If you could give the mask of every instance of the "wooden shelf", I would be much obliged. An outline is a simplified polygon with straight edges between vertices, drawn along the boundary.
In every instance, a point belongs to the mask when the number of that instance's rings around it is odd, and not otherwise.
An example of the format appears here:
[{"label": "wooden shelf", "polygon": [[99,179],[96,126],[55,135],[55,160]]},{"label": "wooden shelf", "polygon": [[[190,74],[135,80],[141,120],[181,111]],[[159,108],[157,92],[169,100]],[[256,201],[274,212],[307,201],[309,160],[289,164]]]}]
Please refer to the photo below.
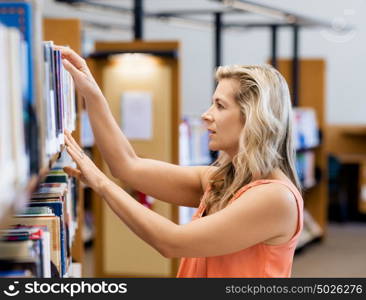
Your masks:
[{"label": "wooden shelf", "polygon": [[[118,123],[120,123],[121,117],[120,101],[122,93],[129,90],[139,90],[151,93],[153,100],[153,136],[150,140],[144,141],[135,140],[130,142],[137,153],[140,157],[147,157],[178,164],[180,108],[179,99],[179,59],[165,56],[159,57],[153,55],[154,67],[154,77],[143,77],[139,80],[123,74],[115,75],[118,70],[116,65],[111,63],[106,57],[89,58],[88,63],[91,70],[109,103],[112,113]],[[95,260],[96,264],[95,271],[97,277],[175,277],[178,269],[178,259],[168,259],[163,257],[129,230],[96,193],[92,193],[93,201],[93,209],[95,220]],[[179,42],[140,42],[101,42],[96,44],[96,51],[110,52],[114,53],[118,52],[137,51],[150,53],[154,51],[168,51],[179,52]],[[153,206],[153,210],[175,222],[178,222],[178,206],[156,200]],[[106,174],[110,173],[97,148],[93,146],[93,159]]]},{"label": "wooden shelf", "polygon": [[[52,40],[57,45],[66,45],[72,48],[76,53],[81,54],[82,50],[82,31],[80,19],[54,18],[45,18],[43,21],[43,31],[44,40]],[[72,250],[72,256],[74,261],[81,263],[82,267],[84,256],[84,246],[82,236],[84,221],[84,192],[79,183],[78,186],[78,196],[79,200],[77,209],[78,213],[78,226]],[[73,135],[76,141],[80,141],[81,131],[82,131],[81,118],[80,114],[83,106],[81,97],[77,97],[77,106],[78,110],[77,115],[76,129]]]},{"label": "wooden shelf", "polygon": [[[326,128],[325,114],[326,68],[324,59],[299,59],[300,78],[299,87],[299,107],[310,107],[314,109],[318,123],[319,129],[322,134],[321,144],[314,148],[315,158],[315,166],[320,169],[322,175],[319,181],[312,187],[304,190],[304,205],[322,229],[323,234],[326,234],[328,203],[328,183],[326,179],[327,175],[327,162],[326,149],[324,141],[327,133]],[[278,69],[285,78],[291,90],[292,84],[292,59],[279,59]]]},{"label": "wooden shelf", "polygon": [[363,162],[365,163],[366,161],[366,148],[365,150],[365,154],[351,153],[345,153],[339,154],[338,153],[337,158],[341,163],[350,164],[359,164]]},{"label": "wooden shelf", "polygon": [[[354,164],[359,166],[358,179],[358,192],[358,212],[362,214],[366,214],[366,203],[364,191],[366,184],[366,126],[360,125],[331,125],[327,127],[327,137],[326,144],[327,152],[338,160],[342,164]],[[348,199],[348,201],[352,201],[352,199]]]},{"label": "wooden shelf", "polygon": [[[47,41],[52,41],[57,45],[67,45],[69,46],[78,53],[81,53],[81,43],[82,39],[81,32],[81,22],[77,19],[43,19],[43,38]],[[5,210],[4,218],[0,220],[0,229],[10,226],[12,216],[17,213],[14,203],[20,197],[25,197],[26,201],[30,199],[31,195],[49,172],[65,147],[66,146],[62,145],[60,151],[51,157],[44,167],[39,170],[38,174],[32,175],[25,188],[19,191],[15,196],[14,201],[9,203],[8,207],[1,207],[2,210]],[[83,209],[84,205],[83,196],[83,190],[80,184],[77,183],[78,203],[77,211],[78,221],[78,228],[73,241],[71,253],[73,262],[77,262],[80,267],[82,266],[84,253],[84,246],[82,238],[84,219],[84,214]],[[82,106],[82,99],[77,97],[76,129],[73,135],[77,142],[80,140],[81,130],[81,123],[80,114]],[[40,83],[40,91],[42,87],[42,83]],[[79,272],[80,275],[81,268],[78,268]],[[42,109],[42,107],[37,108]]]},{"label": "wooden shelf", "polygon": [[365,137],[366,135],[366,126],[344,126],[341,132],[342,132],[343,135],[354,136],[361,136]]}]

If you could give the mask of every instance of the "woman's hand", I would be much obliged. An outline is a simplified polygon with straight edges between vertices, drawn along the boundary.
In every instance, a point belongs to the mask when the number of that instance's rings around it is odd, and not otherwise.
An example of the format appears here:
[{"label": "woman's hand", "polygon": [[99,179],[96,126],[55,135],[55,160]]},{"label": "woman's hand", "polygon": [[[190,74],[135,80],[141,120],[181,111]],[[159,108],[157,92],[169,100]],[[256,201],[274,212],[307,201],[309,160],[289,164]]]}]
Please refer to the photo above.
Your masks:
[{"label": "woman's hand", "polygon": [[88,156],[84,154],[83,150],[78,145],[69,132],[65,131],[65,142],[67,151],[76,163],[79,169],[77,169],[70,167],[64,167],[64,171],[69,175],[77,178],[81,180],[99,194],[101,194],[103,187],[109,183],[110,181],[104,173],[100,171],[97,167]]},{"label": "woman's hand", "polygon": [[87,99],[102,96],[102,93],[99,87],[91,73],[87,65],[85,60],[69,47],[58,46],[54,46],[55,49],[61,51],[62,58],[63,64],[66,70],[70,73],[74,80],[76,88],[80,95]]}]

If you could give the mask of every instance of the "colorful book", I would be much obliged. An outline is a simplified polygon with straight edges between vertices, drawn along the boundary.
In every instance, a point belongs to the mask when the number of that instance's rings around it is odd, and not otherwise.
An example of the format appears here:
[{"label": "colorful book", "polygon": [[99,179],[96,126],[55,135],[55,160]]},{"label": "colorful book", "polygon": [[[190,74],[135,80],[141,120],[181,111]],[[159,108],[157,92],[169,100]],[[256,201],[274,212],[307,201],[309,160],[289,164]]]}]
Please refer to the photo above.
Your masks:
[{"label": "colorful book", "polygon": [[32,216],[28,216],[26,217],[16,217],[12,218],[10,224],[17,227],[21,226],[25,227],[30,226],[35,226],[40,227],[38,226],[46,227],[48,232],[50,233],[51,257],[51,261],[54,266],[54,269],[51,265],[52,273],[52,277],[61,277],[62,272],[61,259],[61,242],[60,235],[61,237],[60,230],[60,217],[56,216],[40,216],[36,217]]}]

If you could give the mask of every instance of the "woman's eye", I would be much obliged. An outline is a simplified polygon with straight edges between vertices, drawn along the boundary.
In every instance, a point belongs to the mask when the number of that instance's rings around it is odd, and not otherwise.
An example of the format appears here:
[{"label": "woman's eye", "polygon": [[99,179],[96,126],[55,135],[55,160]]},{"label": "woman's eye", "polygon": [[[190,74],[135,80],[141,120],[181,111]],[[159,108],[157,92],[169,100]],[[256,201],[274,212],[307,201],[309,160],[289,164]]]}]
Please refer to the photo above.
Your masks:
[{"label": "woman's eye", "polygon": [[224,106],[217,102],[216,103],[217,108],[221,109],[225,107]]}]

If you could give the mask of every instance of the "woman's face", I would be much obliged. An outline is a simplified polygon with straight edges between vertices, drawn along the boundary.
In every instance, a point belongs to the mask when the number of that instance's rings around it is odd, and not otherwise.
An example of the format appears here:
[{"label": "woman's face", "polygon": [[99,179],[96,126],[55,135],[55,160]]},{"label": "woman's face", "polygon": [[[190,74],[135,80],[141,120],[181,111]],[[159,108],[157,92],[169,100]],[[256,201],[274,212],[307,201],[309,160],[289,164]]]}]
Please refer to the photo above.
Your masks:
[{"label": "woman's face", "polygon": [[236,79],[223,79],[219,81],[213,97],[212,104],[208,110],[201,116],[209,132],[209,148],[216,151],[220,150],[225,152],[232,157],[238,152],[238,146],[239,136],[244,124],[244,119],[241,115],[240,109],[235,99],[235,94],[240,85]]}]

